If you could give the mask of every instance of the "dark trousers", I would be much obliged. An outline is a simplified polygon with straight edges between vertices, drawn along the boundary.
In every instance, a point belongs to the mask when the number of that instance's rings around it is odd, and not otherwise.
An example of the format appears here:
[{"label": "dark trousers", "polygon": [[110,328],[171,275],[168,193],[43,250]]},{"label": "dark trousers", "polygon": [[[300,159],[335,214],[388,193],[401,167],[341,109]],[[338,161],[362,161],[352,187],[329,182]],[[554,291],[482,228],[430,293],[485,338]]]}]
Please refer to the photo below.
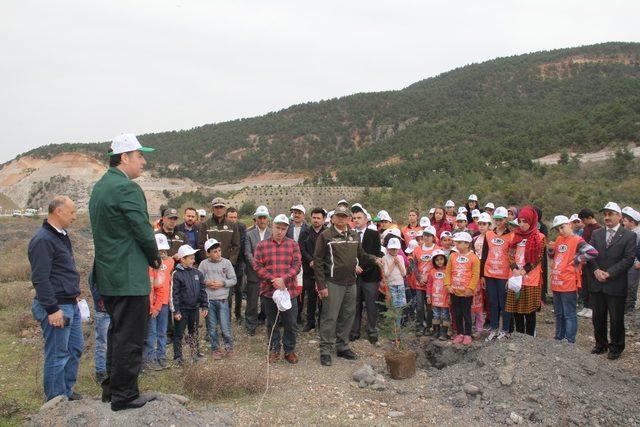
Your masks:
[{"label": "dark trousers", "polygon": [[580,290],[580,299],[582,303],[584,308],[591,308],[590,301],[589,282],[590,278],[589,269],[583,267],[582,272],[582,286]]},{"label": "dark trousers", "polygon": [[485,277],[487,298],[489,302],[490,312],[490,326],[493,331],[498,331],[500,324],[500,318],[502,315],[502,331],[509,333],[512,314],[504,310],[506,302],[506,285],[507,279],[501,279]]},{"label": "dark trousers", "polygon": [[[594,335],[596,342],[596,346],[602,348],[609,348],[610,352],[621,353],[625,347],[625,331],[624,320],[625,296],[614,296],[605,294],[601,292],[591,292],[590,299],[593,312],[592,321],[594,329]],[[609,340],[607,340],[607,319],[610,324]]]},{"label": "dark trousers", "polygon": [[376,303],[378,295],[378,282],[366,282],[357,277],[357,290],[355,316],[352,328],[350,334],[352,338],[359,338],[360,334],[363,308],[363,303],[367,316],[367,336],[369,340],[378,340],[378,335],[377,326],[378,308]]},{"label": "dark trousers", "polygon": [[471,306],[473,298],[472,296],[466,297],[460,297],[454,294],[451,294],[451,305],[454,315],[458,334],[471,336],[472,331]]},{"label": "dark trousers", "polygon": [[[315,276],[303,275],[303,282],[302,297],[306,296],[307,301],[306,310],[306,325],[310,328],[315,328],[318,322],[316,321],[319,316],[318,307],[318,302],[319,298],[315,286]],[[298,317],[300,317],[304,307],[300,305]]]},{"label": "dark trousers", "polygon": [[107,335],[106,371],[108,377],[102,384],[104,394],[111,397],[112,404],[125,404],[139,397],[138,378],[142,365],[144,342],[147,332],[149,305],[149,296],[103,296],[105,307],[111,319]]},{"label": "dark trousers", "polygon": [[254,332],[257,327],[259,323],[258,318],[259,283],[260,282],[254,281],[247,281],[246,286],[246,296],[245,319],[245,326],[248,332]]},{"label": "dark trousers", "polygon": [[[278,320],[278,325],[273,329],[278,311],[277,306],[273,299],[262,296],[261,301],[265,311],[266,317],[266,327],[267,339],[271,338],[269,347],[271,352],[281,353],[281,342],[285,354],[293,353],[295,349],[297,332],[297,298],[291,298],[292,307],[288,311],[280,312]],[[280,329],[281,325],[284,329],[284,333],[282,335]]]},{"label": "dark trousers", "polygon": [[416,292],[416,330],[419,332],[423,331],[426,327],[427,330],[432,327],[433,318],[433,314],[431,304],[427,304],[426,291],[417,289]]},{"label": "dark trousers", "polygon": [[527,314],[513,313],[513,316],[515,331],[519,333],[523,333],[534,337],[536,325],[536,312]]},{"label": "dark trousers", "polygon": [[180,313],[182,317],[179,321],[175,321],[175,326],[173,340],[174,359],[182,359],[182,343],[185,329],[188,329],[187,343],[191,351],[191,357],[194,358],[198,353],[198,334],[199,310],[197,309],[181,309]]},{"label": "dark trousers", "polygon": [[[244,288],[244,281],[245,273],[244,275],[245,264],[243,260],[238,260],[234,268],[235,273],[237,281],[236,285],[230,290],[229,297],[228,301],[230,309],[233,309],[236,319],[240,319],[242,316],[241,312],[242,302],[242,295]],[[235,308],[233,308],[234,300],[235,302]]]}]

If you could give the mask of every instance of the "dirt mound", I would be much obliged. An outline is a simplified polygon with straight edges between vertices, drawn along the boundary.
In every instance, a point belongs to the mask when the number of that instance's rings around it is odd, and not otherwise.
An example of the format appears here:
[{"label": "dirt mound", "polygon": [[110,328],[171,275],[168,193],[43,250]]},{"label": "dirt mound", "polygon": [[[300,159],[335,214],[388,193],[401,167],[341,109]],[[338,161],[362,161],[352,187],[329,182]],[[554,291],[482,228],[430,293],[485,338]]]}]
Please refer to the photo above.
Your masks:
[{"label": "dirt mound", "polygon": [[230,414],[208,408],[200,410],[191,410],[187,408],[188,399],[183,396],[156,393],[156,400],[148,403],[142,408],[113,412],[108,403],[103,403],[97,398],[88,398],[78,401],[61,400],[48,402],[37,414],[32,416],[26,425],[33,426],[105,426],[126,427],[134,425],[178,425],[183,426],[234,425],[233,419]]},{"label": "dirt mound", "polygon": [[473,346],[465,348],[444,343],[429,341],[423,345],[425,356],[423,363],[431,372],[430,391],[439,397],[442,403],[452,408],[452,414],[457,418],[475,420],[482,425],[510,424],[577,425],[640,425],[640,408],[637,404],[637,395],[640,390],[640,379],[625,369],[603,361],[603,356],[590,355],[585,349],[566,343],[558,343],[515,333],[511,339],[488,343],[475,342]]}]

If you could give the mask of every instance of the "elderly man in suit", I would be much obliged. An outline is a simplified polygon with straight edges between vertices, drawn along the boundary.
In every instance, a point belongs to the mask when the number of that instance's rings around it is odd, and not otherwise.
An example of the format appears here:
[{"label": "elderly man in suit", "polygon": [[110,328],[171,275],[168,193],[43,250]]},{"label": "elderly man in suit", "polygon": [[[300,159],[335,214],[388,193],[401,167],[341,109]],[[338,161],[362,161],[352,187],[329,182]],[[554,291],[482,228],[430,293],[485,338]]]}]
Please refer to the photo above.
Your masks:
[{"label": "elderly man in suit", "polygon": [[258,244],[262,241],[271,237],[271,230],[268,226],[269,222],[269,210],[264,206],[259,206],[254,214],[255,222],[255,226],[246,232],[245,241],[244,252],[246,263],[246,296],[245,319],[245,327],[249,335],[253,336],[259,323],[258,318],[258,302],[260,289],[259,278],[253,267],[253,262],[255,250]]},{"label": "elderly man in suit", "polygon": [[[622,217],[619,205],[610,201],[602,210],[604,217],[605,227],[595,230],[591,236],[590,243],[600,254],[594,259],[589,261],[590,279],[590,297],[593,313],[592,319],[596,344],[591,353],[596,354],[602,354],[608,351],[608,358],[614,360],[619,358],[625,347],[624,313],[628,282],[626,274],[633,264],[635,256],[636,242],[635,233],[625,229],[620,223]],[[607,339],[607,315],[610,323],[609,341]]]}]

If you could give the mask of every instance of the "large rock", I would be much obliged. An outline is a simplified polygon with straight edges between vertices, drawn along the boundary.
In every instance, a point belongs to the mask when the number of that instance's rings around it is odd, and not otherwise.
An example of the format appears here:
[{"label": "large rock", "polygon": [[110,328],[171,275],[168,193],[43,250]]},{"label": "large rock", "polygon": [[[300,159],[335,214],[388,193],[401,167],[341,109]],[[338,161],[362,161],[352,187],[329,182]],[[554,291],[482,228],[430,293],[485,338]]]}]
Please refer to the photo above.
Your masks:
[{"label": "large rock", "polygon": [[376,381],[376,373],[374,369],[373,369],[371,365],[366,364],[355,370],[352,376],[353,380],[359,383],[364,383],[368,385],[374,384]]}]

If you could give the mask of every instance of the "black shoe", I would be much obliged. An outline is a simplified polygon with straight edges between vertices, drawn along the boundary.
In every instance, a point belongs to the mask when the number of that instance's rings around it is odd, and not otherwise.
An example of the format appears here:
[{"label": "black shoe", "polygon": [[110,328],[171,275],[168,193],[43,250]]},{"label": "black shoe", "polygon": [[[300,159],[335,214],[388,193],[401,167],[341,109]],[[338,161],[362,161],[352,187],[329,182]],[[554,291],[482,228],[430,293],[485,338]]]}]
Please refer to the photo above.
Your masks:
[{"label": "black shoe", "polygon": [[101,398],[101,401],[104,403],[110,403],[111,401],[111,394],[103,391]]},{"label": "black shoe", "polygon": [[378,338],[376,337],[371,337],[367,340],[369,341],[371,345],[376,345],[378,342]]},{"label": "black shoe", "polygon": [[607,352],[607,348],[606,347],[602,347],[596,346],[591,350],[591,354],[603,354]]},{"label": "black shoe", "polygon": [[309,332],[314,329],[315,329],[315,325],[306,324],[303,329],[303,332]]},{"label": "black shoe", "polygon": [[140,408],[150,401],[155,400],[155,397],[150,397],[140,396],[133,400],[126,403],[122,403],[118,404],[111,403],[111,407],[112,411],[118,411],[128,409]]},{"label": "black shoe", "polygon": [[357,355],[350,349],[346,349],[348,350],[338,351],[337,353],[337,357],[343,358],[349,360],[355,360],[357,359]]},{"label": "black shoe", "polygon": [[250,336],[255,336],[256,332],[254,328],[253,330],[247,330],[247,335]]},{"label": "black shoe", "polygon": [[357,340],[361,338],[358,336],[353,335],[349,337],[349,341],[352,342]]},{"label": "black shoe", "polygon": [[72,392],[71,396],[68,397],[69,401],[76,401],[84,399],[82,398],[84,397],[80,394],[75,392]]},{"label": "black shoe", "polygon": [[330,355],[328,355],[324,354],[320,356],[320,362],[322,366],[331,366],[332,364],[332,360]]},{"label": "black shoe", "polygon": [[613,351],[609,351],[607,358],[610,360],[615,360],[621,357],[622,352]]}]

